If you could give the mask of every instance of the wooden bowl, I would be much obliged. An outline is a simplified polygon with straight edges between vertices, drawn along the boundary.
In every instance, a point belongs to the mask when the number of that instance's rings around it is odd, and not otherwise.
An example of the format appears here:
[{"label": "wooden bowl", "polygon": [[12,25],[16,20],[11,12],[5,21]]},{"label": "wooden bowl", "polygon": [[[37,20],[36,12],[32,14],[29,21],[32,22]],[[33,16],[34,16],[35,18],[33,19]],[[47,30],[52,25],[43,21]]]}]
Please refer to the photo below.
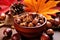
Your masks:
[{"label": "wooden bowl", "polygon": [[17,24],[15,18],[14,21],[14,26],[18,33],[20,33],[21,36],[28,38],[32,38],[39,37],[43,32],[45,27],[46,29],[46,26],[45,25],[47,21],[45,17],[44,18],[45,22],[39,27],[22,27]]}]

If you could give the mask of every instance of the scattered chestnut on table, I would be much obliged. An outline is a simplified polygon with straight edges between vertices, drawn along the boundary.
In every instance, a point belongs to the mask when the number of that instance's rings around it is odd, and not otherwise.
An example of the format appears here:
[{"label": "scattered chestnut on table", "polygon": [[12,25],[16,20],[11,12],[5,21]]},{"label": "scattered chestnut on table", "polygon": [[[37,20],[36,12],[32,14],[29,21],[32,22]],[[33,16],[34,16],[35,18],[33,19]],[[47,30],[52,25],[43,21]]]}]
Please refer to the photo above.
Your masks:
[{"label": "scattered chestnut on table", "polygon": [[60,23],[59,24],[60,20],[58,16],[56,19],[55,17],[55,21],[54,24],[58,26]]},{"label": "scattered chestnut on table", "polygon": [[52,29],[48,29],[46,33],[47,33],[47,35],[51,38],[49,39],[53,40],[54,31]]},{"label": "scattered chestnut on table", "polygon": [[54,25],[54,21],[55,23],[54,19],[51,19],[47,21],[51,22],[52,25]]},{"label": "scattered chestnut on table", "polygon": [[10,28],[8,28],[4,30],[3,33],[5,36],[11,37],[12,33],[12,29]]},{"label": "scattered chestnut on table", "polygon": [[40,39],[41,40],[50,40],[50,38],[47,34],[43,33]]},{"label": "scattered chestnut on table", "polygon": [[46,24],[47,28],[51,28],[52,27],[52,23],[48,21],[47,22]]},{"label": "scattered chestnut on table", "polygon": [[53,29],[49,29],[45,32],[50,36],[54,35],[54,33]]},{"label": "scattered chestnut on table", "polygon": [[16,33],[12,36],[11,40],[20,40],[21,39],[19,34],[17,33]]}]

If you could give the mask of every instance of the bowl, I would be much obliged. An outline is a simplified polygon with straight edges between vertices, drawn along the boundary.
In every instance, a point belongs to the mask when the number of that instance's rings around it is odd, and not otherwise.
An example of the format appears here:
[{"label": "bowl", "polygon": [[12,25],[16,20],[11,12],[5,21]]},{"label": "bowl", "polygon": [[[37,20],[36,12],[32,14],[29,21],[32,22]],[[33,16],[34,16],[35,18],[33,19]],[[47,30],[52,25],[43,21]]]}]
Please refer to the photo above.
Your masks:
[{"label": "bowl", "polygon": [[14,26],[16,30],[21,36],[21,37],[30,38],[35,38],[40,37],[41,33],[42,34],[46,27],[45,25],[47,21],[45,17],[44,18],[44,23],[39,27],[22,27],[17,24],[15,18],[14,21]]}]

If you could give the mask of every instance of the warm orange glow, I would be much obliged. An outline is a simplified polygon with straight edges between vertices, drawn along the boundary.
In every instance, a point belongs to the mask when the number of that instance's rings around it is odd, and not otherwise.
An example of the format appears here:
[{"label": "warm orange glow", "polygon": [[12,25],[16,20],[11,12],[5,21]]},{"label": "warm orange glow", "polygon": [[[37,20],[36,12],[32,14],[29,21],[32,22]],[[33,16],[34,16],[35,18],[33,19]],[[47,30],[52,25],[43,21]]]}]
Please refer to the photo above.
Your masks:
[{"label": "warm orange glow", "polygon": [[57,9],[51,9],[51,8],[56,6],[58,2],[59,4],[60,1],[58,1],[50,0],[46,3],[45,4],[46,0],[36,0],[38,1],[34,0],[24,0],[24,5],[26,5],[26,6],[25,10],[29,12],[36,12],[45,16],[48,20],[53,18],[50,18],[52,17],[47,14],[51,14],[55,14],[55,13],[60,11]]}]

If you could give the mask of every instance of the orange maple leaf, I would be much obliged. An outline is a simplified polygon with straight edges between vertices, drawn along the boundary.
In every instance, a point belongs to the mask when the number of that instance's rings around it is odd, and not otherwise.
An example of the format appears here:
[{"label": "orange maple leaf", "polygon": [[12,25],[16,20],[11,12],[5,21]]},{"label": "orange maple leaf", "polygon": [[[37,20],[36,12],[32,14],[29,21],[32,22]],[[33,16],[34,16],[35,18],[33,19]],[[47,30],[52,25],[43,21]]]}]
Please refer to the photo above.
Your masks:
[{"label": "orange maple leaf", "polygon": [[26,10],[28,12],[36,12],[45,16],[48,20],[51,19],[52,19],[50,15],[47,14],[55,14],[55,13],[60,11],[57,9],[51,9],[51,8],[56,6],[58,2],[59,4],[60,1],[49,0],[50,1],[46,2],[47,0],[36,0],[38,1],[34,0],[24,0],[24,5],[26,5],[25,11]]}]

